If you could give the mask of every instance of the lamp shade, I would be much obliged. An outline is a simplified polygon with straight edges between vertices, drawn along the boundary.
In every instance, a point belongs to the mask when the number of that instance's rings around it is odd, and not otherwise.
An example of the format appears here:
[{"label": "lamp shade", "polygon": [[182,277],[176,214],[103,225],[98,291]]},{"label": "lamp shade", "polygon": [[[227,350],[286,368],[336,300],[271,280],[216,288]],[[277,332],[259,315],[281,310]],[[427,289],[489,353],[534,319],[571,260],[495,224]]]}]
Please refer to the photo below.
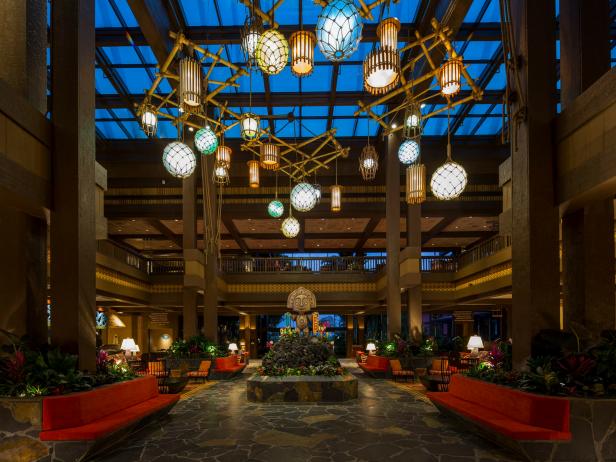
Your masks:
[{"label": "lamp shade", "polygon": [[134,351],[137,346],[133,338],[124,338],[122,341],[121,346],[120,348],[125,351]]},{"label": "lamp shade", "polygon": [[316,198],[316,203],[319,204],[321,200],[322,196],[322,188],[320,184],[316,183],[312,184],[312,185],[314,189],[314,193]]},{"label": "lamp shade", "polygon": [[256,160],[251,160],[247,162],[249,170],[249,186],[252,188],[258,188],[260,183],[259,176],[259,162]]},{"label": "lamp shade", "polygon": [[310,75],[314,68],[314,51],[316,44],[316,37],[314,33],[304,30],[293,33],[290,38],[291,58],[291,70],[294,75],[298,77],[302,77]]},{"label": "lamp shade", "polygon": [[262,34],[259,38],[255,54],[257,64],[263,73],[274,75],[278,74],[283,70],[287,63],[289,55],[289,47],[287,41],[282,33],[274,29],[269,29]]},{"label": "lamp shade", "polygon": [[272,200],[268,205],[267,211],[268,210],[269,215],[274,218],[278,218],[282,216],[284,212],[284,205],[278,200]]},{"label": "lamp shade", "polygon": [[461,86],[461,74],[463,66],[462,60],[457,57],[452,57],[442,65],[439,75],[439,81],[441,89],[441,92],[444,96],[449,97],[455,96],[460,90]]},{"label": "lamp shade", "polygon": [[223,145],[218,147],[216,151],[216,157],[217,165],[224,167],[227,169],[231,166],[231,156],[232,150],[229,146]]},{"label": "lamp shade", "polygon": [[366,58],[363,64],[364,74],[364,88],[370,93],[376,95],[386,93],[392,89],[398,84],[400,76],[400,59],[397,50],[386,48],[382,48],[371,51]]},{"label": "lamp shade", "polygon": [[476,348],[478,349],[483,348],[484,348],[484,345],[481,337],[477,335],[474,335],[469,338],[469,341],[467,345],[467,349],[472,350]]},{"label": "lamp shade", "polygon": [[195,169],[196,165],[196,158],[192,150],[188,146],[183,143],[178,141],[175,141],[168,144],[164,149],[162,158],[164,167],[169,173],[175,177],[184,179],[189,177]]},{"label": "lamp shade", "polygon": [[213,175],[213,179],[215,183],[221,185],[225,185],[229,184],[230,180],[228,168],[225,164],[223,164],[218,161],[216,161]]},{"label": "lamp shade", "polygon": [[180,60],[179,65],[179,93],[180,105],[183,110],[189,112],[194,110],[200,106],[201,102],[201,71],[199,62],[193,58],[187,57]]},{"label": "lamp shade", "polygon": [[195,148],[204,155],[209,155],[215,152],[217,148],[219,143],[218,138],[212,129],[208,126],[200,129],[195,133],[194,140]]},{"label": "lamp shade", "polygon": [[279,150],[279,146],[274,144],[269,143],[265,143],[260,146],[260,161],[261,167],[267,170],[274,170],[278,169],[280,160]]},{"label": "lamp shade", "polygon": [[409,139],[402,142],[399,148],[398,155],[400,162],[406,165],[412,164],[414,162],[419,158],[420,152],[420,146],[418,142],[414,139]]},{"label": "lamp shade", "polygon": [[403,133],[405,138],[411,138],[419,136],[421,132],[422,115],[420,105],[415,102],[411,102],[405,110]]},{"label": "lamp shade", "polygon": [[341,209],[341,186],[337,184],[336,185],[332,185],[331,190],[331,211],[334,212],[339,212]]},{"label": "lamp shade", "polygon": [[251,66],[255,65],[255,55],[258,42],[260,37],[263,32],[263,27],[261,18],[257,16],[247,17],[241,33],[241,46],[245,56],[247,64]]},{"label": "lamp shade", "polygon": [[140,109],[141,119],[141,126],[144,132],[147,136],[151,137],[155,135],[157,131],[157,125],[158,119],[155,108],[151,104],[147,104],[142,105]]},{"label": "lamp shade", "polygon": [[433,195],[441,200],[450,200],[458,197],[464,190],[467,184],[467,174],[464,168],[459,164],[453,161],[448,161],[436,169],[431,178],[431,182],[430,184]]},{"label": "lamp shade", "polygon": [[245,140],[249,141],[254,139],[258,137],[260,132],[260,118],[256,115],[252,113],[248,112],[242,114],[240,118],[240,131],[241,137]]},{"label": "lamp shade", "polygon": [[408,204],[415,205],[423,203],[426,198],[426,168],[424,164],[418,164],[420,163],[408,166],[406,172],[406,200]]},{"label": "lamp shade", "polygon": [[237,351],[238,349],[237,344],[235,343],[230,343],[228,347],[228,350],[231,351]]},{"label": "lamp shade", "polygon": [[316,29],[316,34],[318,46],[325,57],[331,61],[337,62],[349,58],[357,49],[361,38],[363,25],[359,11],[352,0],[332,0],[323,9],[317,20]]},{"label": "lamp shade", "polygon": [[359,158],[359,168],[363,179],[369,181],[374,179],[376,175],[378,168],[378,155],[374,146],[369,144],[362,149],[361,154]]},{"label": "lamp shade", "polygon": [[376,351],[376,346],[373,342],[369,342],[366,347],[366,351],[371,352]]}]

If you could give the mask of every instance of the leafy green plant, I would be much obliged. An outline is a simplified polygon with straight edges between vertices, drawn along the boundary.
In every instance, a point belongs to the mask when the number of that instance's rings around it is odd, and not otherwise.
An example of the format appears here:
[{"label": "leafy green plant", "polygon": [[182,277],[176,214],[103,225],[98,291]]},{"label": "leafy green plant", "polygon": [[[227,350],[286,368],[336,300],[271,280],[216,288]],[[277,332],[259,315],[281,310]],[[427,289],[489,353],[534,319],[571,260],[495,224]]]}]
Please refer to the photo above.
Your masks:
[{"label": "leafy green plant", "polygon": [[527,362],[528,372],[523,373],[519,381],[519,386],[524,390],[547,394],[558,394],[563,392],[561,384],[558,375],[554,370],[553,366],[554,358],[548,357],[538,357],[536,358],[530,358]]}]

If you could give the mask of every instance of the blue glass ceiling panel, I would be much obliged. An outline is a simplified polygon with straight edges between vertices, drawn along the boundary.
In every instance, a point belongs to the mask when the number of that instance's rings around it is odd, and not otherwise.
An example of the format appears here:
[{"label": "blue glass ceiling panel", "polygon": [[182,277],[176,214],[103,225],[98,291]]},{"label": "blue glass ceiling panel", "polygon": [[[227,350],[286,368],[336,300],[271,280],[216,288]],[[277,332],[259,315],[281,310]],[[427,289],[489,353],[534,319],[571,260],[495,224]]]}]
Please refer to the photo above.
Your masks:
[{"label": "blue glass ceiling panel", "polygon": [[360,108],[357,106],[347,106],[335,105],[333,115],[336,116],[353,116],[354,112],[358,110]]},{"label": "blue glass ceiling panel", "polygon": [[[491,59],[501,43],[500,41],[469,41],[464,50],[463,57],[466,60],[474,60]],[[461,50],[465,42],[453,42],[454,47],[457,51]]]},{"label": "blue glass ceiling panel", "polygon": [[[473,0],[472,4],[463,22],[469,22],[473,23],[479,20],[482,22],[496,22],[500,20],[499,1],[497,0]],[[486,3],[488,4],[483,17],[479,17]]]},{"label": "blue glass ceiling panel", "polygon": [[481,119],[478,117],[466,116],[463,120],[456,132],[456,135],[470,135],[477,124]]},{"label": "blue glass ceiling panel", "polygon": [[477,129],[474,134],[477,135],[495,135],[501,132],[502,124],[502,119],[498,117],[491,118],[486,118]]},{"label": "blue glass ceiling panel", "polygon": [[484,104],[481,103],[477,104],[473,104],[473,105],[469,112],[470,115],[482,115],[488,113],[489,113],[489,111],[492,106],[491,104]]},{"label": "blue glass ceiling panel", "polygon": [[315,66],[313,72],[310,76],[302,78],[302,91],[329,91],[331,87],[331,82],[332,76],[333,66]]},{"label": "blue glass ceiling panel", "polygon": [[126,121],[122,122],[127,131],[128,131],[131,138],[143,139],[147,138],[142,129],[140,125],[135,119],[131,121]]},{"label": "blue glass ceiling panel", "polygon": [[[226,131],[225,132],[225,138],[234,139],[241,138],[240,134],[239,125],[236,125]],[[230,125],[234,122],[230,121],[226,123],[226,125]]]},{"label": "blue glass ceiling panel", "polygon": [[506,77],[504,64],[501,64],[498,71],[494,75],[491,79],[486,86],[485,90],[504,90],[506,83]]},{"label": "blue glass ceiling panel", "polygon": [[97,93],[106,94],[117,94],[114,88],[106,77],[104,73],[100,68],[95,68],[95,85]]},{"label": "blue glass ceiling panel", "polygon": [[126,119],[133,119],[134,117],[133,113],[128,109],[126,108],[115,108],[108,111],[114,114],[117,118]]},{"label": "blue glass ceiling panel", "polygon": [[447,118],[441,118],[431,117],[425,122],[423,134],[429,136],[440,136],[446,133],[447,125]]},{"label": "blue glass ceiling panel", "polygon": [[293,107],[274,106],[272,110],[274,115],[280,116],[283,115],[285,116],[292,112],[297,116],[299,115],[299,109],[294,107]]},{"label": "blue glass ceiling panel", "polygon": [[337,91],[363,91],[363,71],[361,65],[346,65],[339,67],[340,71],[337,81]]},{"label": "blue glass ceiling panel", "polygon": [[288,120],[282,119],[277,119],[274,124],[276,136],[284,138],[294,138],[296,135],[299,136],[299,127],[296,128],[294,133],[294,124],[289,122]]},{"label": "blue glass ceiling panel", "polygon": [[336,136],[339,137],[348,137],[353,136],[354,129],[355,125],[355,119],[333,119],[332,127],[337,129]]},{"label": "blue glass ceiling panel", "polygon": [[108,27],[122,27],[120,21],[115,13],[111,7],[108,0],[95,0],[95,28]]},{"label": "blue glass ceiling panel", "polygon": [[270,88],[273,93],[278,92],[295,92],[299,93],[299,79],[291,74],[290,66],[286,66],[281,73],[269,77],[270,83]]},{"label": "blue glass ceiling panel", "polygon": [[[226,26],[243,25],[246,15],[247,9],[237,1],[226,0],[222,2],[218,1],[216,6],[214,0],[180,0],[180,2],[186,21],[189,26],[217,26],[223,24]],[[217,14],[220,13],[220,22]]]},{"label": "blue glass ceiling panel", "polygon": [[309,119],[302,122],[303,127],[302,132],[304,137],[310,137],[318,135],[322,133],[326,130],[327,124],[327,119]]},{"label": "blue glass ceiling panel", "polygon": [[[304,106],[301,110],[302,116],[321,116],[323,117],[328,115],[328,110],[329,110],[328,106]],[[341,106],[337,106],[334,110],[334,112],[337,107]]]},{"label": "blue glass ceiling panel", "polygon": [[95,118],[98,119],[107,118],[111,118],[111,115],[107,109],[96,109],[95,112]]},{"label": "blue glass ceiling panel", "polygon": [[103,47],[102,49],[104,53],[112,64],[143,64],[132,46],[120,46],[118,47]]},{"label": "blue glass ceiling panel", "polygon": [[152,80],[146,71],[142,68],[119,68],[115,70],[123,80],[130,94],[141,94],[151,86]]},{"label": "blue glass ceiling panel", "polygon": [[157,137],[165,139],[173,139],[177,138],[177,128],[170,121],[164,120],[159,120],[157,132]]},{"label": "blue glass ceiling panel", "polygon": [[114,122],[96,122],[96,128],[102,133],[105,138],[112,139],[126,139],[127,137],[126,133],[122,130],[118,123]]}]

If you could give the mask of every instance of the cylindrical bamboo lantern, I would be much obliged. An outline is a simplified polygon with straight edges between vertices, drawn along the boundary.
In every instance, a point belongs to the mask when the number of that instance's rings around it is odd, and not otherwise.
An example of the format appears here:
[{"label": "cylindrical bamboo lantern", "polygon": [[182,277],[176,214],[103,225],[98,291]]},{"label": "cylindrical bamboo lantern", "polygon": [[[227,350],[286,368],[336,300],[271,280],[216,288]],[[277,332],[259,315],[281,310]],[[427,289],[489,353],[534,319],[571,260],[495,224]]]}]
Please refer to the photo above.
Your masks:
[{"label": "cylindrical bamboo lantern", "polygon": [[316,44],[316,37],[313,32],[301,30],[294,33],[290,36],[291,58],[291,70],[294,75],[300,77],[307,76],[311,74],[314,68],[314,51]]},{"label": "cylindrical bamboo lantern", "polygon": [[201,102],[201,75],[199,62],[192,58],[187,57],[180,60],[179,65],[179,92],[180,104],[184,110],[189,111],[200,106]]},{"label": "cylindrical bamboo lantern", "polygon": [[249,169],[249,186],[252,188],[259,188],[259,162],[254,159],[247,162]]},{"label": "cylindrical bamboo lantern", "polygon": [[279,146],[274,144],[267,143],[260,146],[260,159],[261,167],[267,170],[276,170],[279,166]]},{"label": "cylindrical bamboo lantern", "polygon": [[331,187],[331,211],[334,212],[339,212],[341,209],[341,186],[336,184]]},{"label": "cylindrical bamboo lantern", "polygon": [[461,73],[463,66],[462,60],[458,57],[452,57],[441,66],[439,77],[439,81],[441,88],[441,93],[445,96],[449,97],[454,96],[461,90]]},{"label": "cylindrical bamboo lantern", "polygon": [[216,151],[216,159],[218,166],[221,166],[227,169],[230,167],[231,161],[231,156],[232,150],[229,146],[223,145],[219,145]]},{"label": "cylindrical bamboo lantern", "polygon": [[424,202],[426,198],[426,169],[425,165],[417,163],[408,167],[406,173],[406,195],[407,203],[411,205],[420,204]]},{"label": "cylindrical bamboo lantern", "polygon": [[387,18],[380,23],[377,28],[377,36],[379,37],[381,48],[386,49],[390,49],[397,50],[398,38],[398,33],[400,29],[401,25],[399,20],[395,17]]}]

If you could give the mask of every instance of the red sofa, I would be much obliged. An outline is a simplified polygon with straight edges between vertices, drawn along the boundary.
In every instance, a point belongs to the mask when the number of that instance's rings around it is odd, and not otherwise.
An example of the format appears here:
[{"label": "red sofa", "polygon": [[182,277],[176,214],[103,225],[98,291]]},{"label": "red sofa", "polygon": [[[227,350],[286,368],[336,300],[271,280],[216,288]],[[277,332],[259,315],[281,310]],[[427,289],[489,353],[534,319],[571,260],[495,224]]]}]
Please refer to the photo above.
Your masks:
[{"label": "red sofa", "polygon": [[431,401],[442,411],[453,414],[467,422],[473,423],[489,433],[498,435],[514,441],[571,441],[570,422],[570,404],[567,399],[533,394],[478,380],[458,374],[452,376],[448,392],[434,393],[426,393]]},{"label": "red sofa", "polygon": [[225,357],[216,358],[214,368],[211,373],[210,377],[216,379],[226,379],[231,378],[241,373],[246,366],[246,363],[238,363],[238,356],[236,354]]},{"label": "red sofa", "polygon": [[43,398],[43,410],[41,431],[38,437],[43,441],[89,441],[98,440],[120,431],[124,432],[147,418],[167,413],[179,399],[179,395],[159,395],[157,381],[155,376],[146,376],[132,380],[100,387],[90,391]]},{"label": "red sofa", "polygon": [[383,377],[389,374],[390,367],[389,358],[373,355],[369,355],[365,363],[360,363],[358,364],[361,369],[368,374],[375,377]]}]

